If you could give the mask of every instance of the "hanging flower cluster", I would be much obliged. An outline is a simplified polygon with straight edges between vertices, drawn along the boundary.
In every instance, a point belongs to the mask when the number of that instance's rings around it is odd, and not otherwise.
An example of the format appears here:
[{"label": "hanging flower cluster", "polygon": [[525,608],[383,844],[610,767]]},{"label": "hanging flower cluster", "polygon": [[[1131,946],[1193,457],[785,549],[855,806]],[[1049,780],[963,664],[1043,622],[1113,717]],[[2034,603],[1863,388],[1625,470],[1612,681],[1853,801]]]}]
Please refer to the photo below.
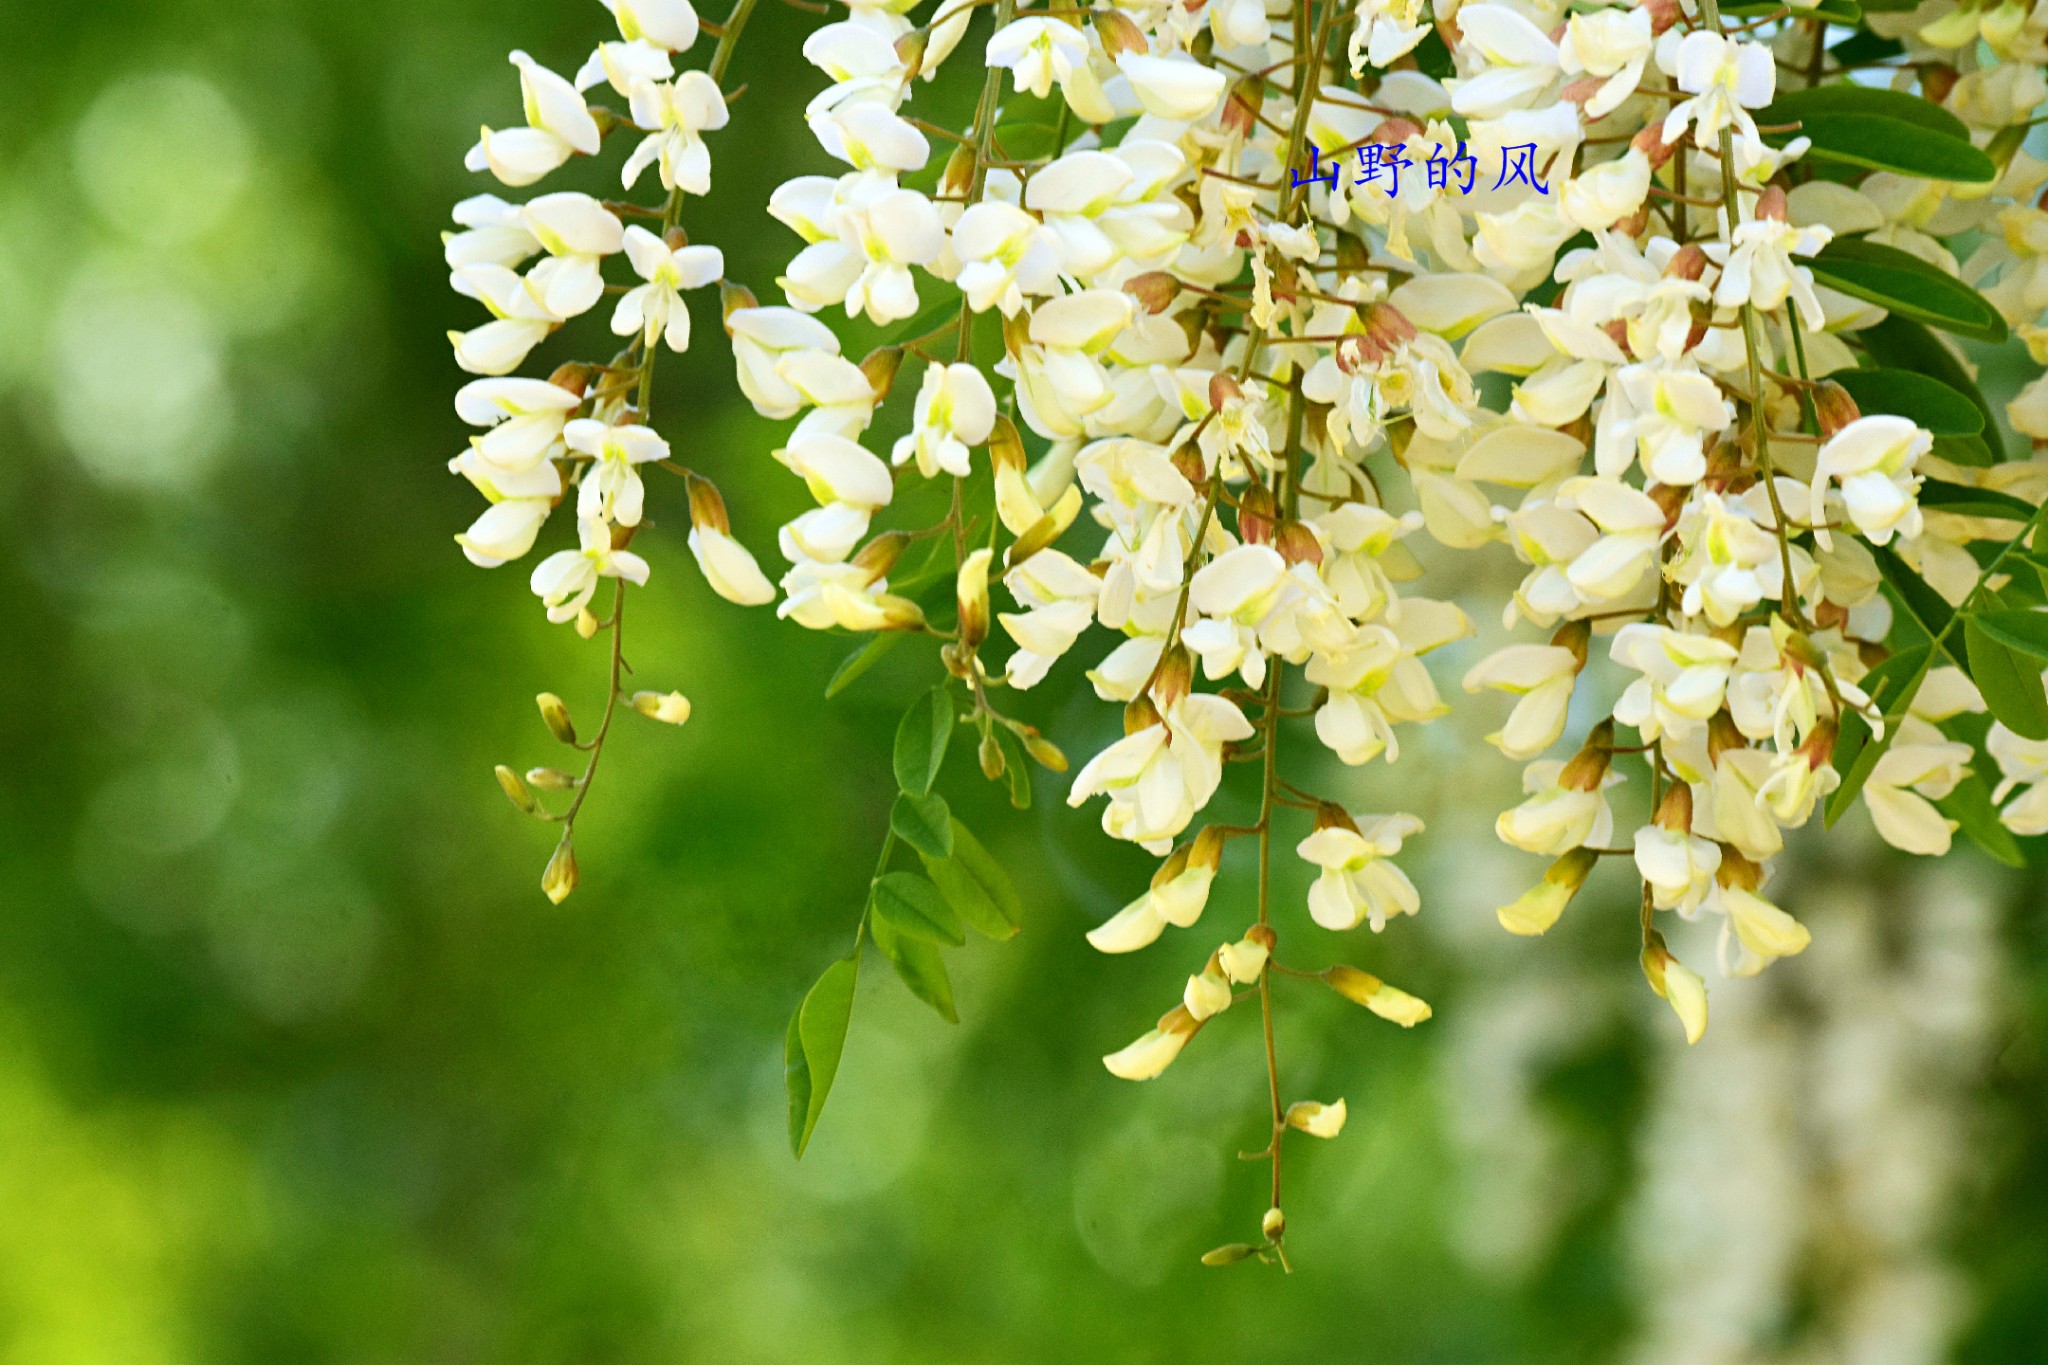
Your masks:
[{"label": "hanging flower cluster", "polygon": [[[1283,1139],[1338,1135],[1345,1101],[1286,1100],[1273,1033],[1276,982],[1315,982],[1406,1028],[1431,1007],[1353,964],[1307,964],[1422,907],[1399,859],[1424,826],[1404,811],[1363,812],[1294,782],[1318,749],[1348,767],[1399,762],[1406,733],[1450,710],[1428,657],[1475,626],[1424,584],[1450,551],[1516,559],[1525,571],[1498,613],[1515,638],[1468,669],[1462,690],[1513,698],[1490,744],[1523,769],[1524,799],[1498,816],[1499,839],[1549,865],[1498,917],[1516,935],[1548,931],[1603,859],[1634,869],[1643,971],[1695,1041],[1707,1027],[1706,984],[1666,946],[1659,915],[1718,922],[1722,973],[1746,977],[1808,946],[1807,930],[1766,892],[1788,832],[1864,807],[1884,840],[1914,855],[1945,854],[1957,829],[2008,862],[2048,826],[2048,546],[2038,541],[2048,462],[2013,454],[1952,335],[2048,352],[2048,166],[2020,146],[2048,92],[2045,12],[1928,0],[1911,11],[1656,0],[1608,6],[1541,0],[1192,0],[1021,8],[1017,0],[849,1],[802,44],[822,80],[803,117],[838,174],[794,177],[766,205],[796,240],[768,305],[682,230],[685,200],[712,191],[710,141],[729,121],[724,74],[756,0],[710,25],[684,0],[604,0],[619,29],[569,79],[516,52],[526,125],[483,132],[468,165],[515,189],[623,146],[615,175],[628,194],[654,173],[666,194],[650,205],[567,191],[463,201],[446,248],[454,286],[491,315],[454,341],[460,417],[483,430],[453,465],[491,504],[457,543],[484,568],[526,557],[552,520],[575,523],[530,575],[548,618],[610,641],[603,721],[583,740],[552,693],[540,705],[555,737],[588,753],[584,772],[498,770],[515,804],[564,828],[543,886],[558,901],[575,886],[572,834],[619,702],[670,724],[690,716],[682,695],[623,692],[623,599],[652,572],[633,545],[662,469],[680,477],[695,562],[718,595],[816,629],[875,636],[842,667],[842,686],[895,634],[930,640],[943,680],[904,717],[894,756],[899,795],[849,955],[828,968],[790,1021],[791,1144],[803,1150],[832,1083],[868,938],[920,997],[953,1016],[942,946],[1016,929],[1015,891],[934,789],[954,734],[971,732],[982,772],[1028,800],[1030,762],[1065,771],[1061,752],[999,705],[1074,655],[1125,733],[1073,774],[1067,800],[1162,860],[1152,884],[1087,938],[1106,954],[1198,940],[1182,1000],[1104,1063],[1119,1078],[1155,1078],[1220,1014],[1247,1002],[1261,1015],[1270,1098],[1272,1195],[1259,1238],[1206,1258],[1284,1262]],[[779,581],[736,538],[720,491],[677,461],[652,422],[657,355],[692,344],[692,293],[713,286],[745,399],[788,427],[773,455],[816,503],[778,530]],[[912,96],[964,55],[981,90],[970,125],[950,130],[911,114]],[[604,302],[616,353],[515,378],[532,353]],[[1213,880],[1235,845],[1256,848],[1257,905],[1209,907]],[[1269,895],[1276,839],[1314,870],[1305,918]],[[2048,446],[2048,380],[2035,379],[2004,411],[2019,435]],[[1244,826],[1204,818],[1237,768],[1259,814]],[[832,318],[865,318],[895,338],[856,362]],[[892,507],[935,482],[936,524],[892,526]],[[915,387],[904,428],[875,430],[897,383]],[[681,66],[705,33],[718,41],[702,70]]]}]

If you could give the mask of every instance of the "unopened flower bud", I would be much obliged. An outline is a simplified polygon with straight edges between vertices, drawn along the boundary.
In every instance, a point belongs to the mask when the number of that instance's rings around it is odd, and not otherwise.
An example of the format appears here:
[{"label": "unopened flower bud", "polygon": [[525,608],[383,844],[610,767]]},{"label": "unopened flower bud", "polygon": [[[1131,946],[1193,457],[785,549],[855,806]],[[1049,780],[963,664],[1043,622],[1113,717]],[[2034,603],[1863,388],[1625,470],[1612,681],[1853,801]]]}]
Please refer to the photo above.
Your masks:
[{"label": "unopened flower bud", "polygon": [[542,880],[542,889],[552,903],[560,904],[571,894],[578,884],[578,869],[570,839],[566,832],[545,868]]},{"label": "unopened flower bud", "polygon": [[937,186],[937,193],[942,196],[962,198],[971,189],[977,161],[974,147],[962,144],[955,147],[949,156]]},{"label": "unopened flower bud", "polygon": [[1139,274],[1126,281],[1123,290],[1137,300],[1140,307],[1146,314],[1159,314],[1171,305],[1181,291],[1180,281],[1168,271],[1156,270]]},{"label": "unopened flower bud", "polygon": [[525,814],[535,814],[539,809],[537,800],[510,767],[501,764],[495,767],[494,773],[505,794],[515,807]]},{"label": "unopened flower bud", "polygon": [[1143,32],[1133,20],[1115,9],[1099,9],[1092,12],[1090,19],[1101,41],[1103,50],[1110,62],[1115,63],[1118,57],[1127,52],[1142,56],[1149,54],[1149,46]]},{"label": "unopened flower bud", "polygon": [[726,329],[730,335],[730,320],[734,312],[743,309],[752,309],[758,307],[757,298],[751,290],[742,284],[721,280],[720,289],[721,316],[727,325]]},{"label": "unopened flower bud", "polygon": [[548,767],[536,767],[528,770],[525,776],[526,782],[535,788],[547,791],[563,791],[575,789],[578,780],[571,774],[559,769]]},{"label": "unopened flower bud", "polygon": [[1580,751],[1566,765],[1559,775],[1559,786],[1580,791],[1598,791],[1603,784],[1611,764],[1614,735],[1614,723],[1610,718],[1594,727]]},{"label": "unopened flower bud", "polygon": [[970,651],[977,648],[987,637],[991,611],[988,586],[988,569],[994,553],[991,549],[983,548],[971,552],[961,564],[956,576],[956,595],[960,644]]},{"label": "unopened flower bud", "polygon": [[889,574],[910,542],[909,534],[898,529],[881,533],[872,538],[856,552],[850,562],[864,573],[866,582],[870,583]]},{"label": "unopened flower bud", "polygon": [[1563,648],[1571,652],[1575,658],[1577,671],[1583,671],[1588,661],[1591,631],[1591,623],[1582,619],[1567,622],[1556,631],[1550,641],[1552,647]]},{"label": "unopened flower bud", "polygon": [[1822,380],[1811,392],[1822,438],[1831,437],[1862,416],[1860,409],[1845,387],[1832,380]]},{"label": "unopened flower bud", "polygon": [[1497,919],[1508,932],[1526,936],[1540,935],[1552,927],[1590,874],[1598,856],[1593,850],[1582,847],[1567,853],[1555,861],[1538,884],[1513,902],[1497,909]]},{"label": "unopened flower bud", "polygon": [[883,346],[871,351],[860,363],[860,368],[874,393],[877,406],[887,399],[903,359],[903,348],[899,346]]},{"label": "unopened flower bud", "polygon": [[1186,441],[1175,448],[1170,458],[1175,468],[1192,485],[1199,488],[1208,482],[1210,476],[1198,442]]},{"label": "unopened flower bud", "polygon": [[1278,507],[1271,493],[1261,484],[1253,483],[1246,488],[1240,498],[1238,513],[1238,529],[1240,537],[1246,544],[1269,544],[1277,534]]},{"label": "unopened flower bud", "polygon": [[1642,968],[1653,989],[1671,1005],[1681,1022],[1689,1045],[1696,1043],[1704,1033],[1708,1020],[1707,996],[1702,978],[1670,953],[1661,934],[1653,932],[1641,955]]},{"label": "unopened flower bud", "polygon": [[590,640],[598,633],[601,624],[595,613],[587,605],[579,610],[574,622],[574,627],[578,635],[585,640]]},{"label": "unopened flower bud", "polygon": [[1631,138],[1631,146],[1633,150],[1643,153],[1649,161],[1653,171],[1660,168],[1671,159],[1679,144],[1665,142],[1662,137],[1661,121],[1653,121]]},{"label": "unopened flower bud", "polygon": [[1261,1233],[1271,1241],[1278,1241],[1285,1233],[1285,1219],[1283,1211],[1277,1206],[1268,1209],[1262,1217],[1261,1224]]},{"label": "unopened flower bud", "polygon": [[1188,978],[1183,995],[1183,1006],[1195,1020],[1202,1021],[1220,1013],[1232,1004],[1232,988],[1213,953],[1203,971]]},{"label": "unopened flower bud", "polygon": [[549,375],[548,383],[581,396],[586,393],[593,374],[592,366],[573,362],[561,365]]},{"label": "unopened flower bud", "polygon": [[1006,415],[997,414],[987,443],[993,466],[998,469],[1008,468],[1021,471],[1026,468],[1026,455],[1020,434],[1014,424]]},{"label": "unopened flower bud", "polygon": [[1306,523],[1290,521],[1280,527],[1274,546],[1289,565],[1307,563],[1320,566],[1324,558],[1322,547],[1313,530]]},{"label": "unopened flower bud", "polygon": [[1212,374],[1208,386],[1208,400],[1211,408],[1220,411],[1231,401],[1243,398],[1243,390],[1234,377],[1225,372],[1218,371]]},{"label": "unopened flower bud", "polygon": [[689,246],[689,238],[687,232],[681,225],[669,228],[663,235],[663,244],[672,252],[681,250]]},{"label": "unopened flower bud", "polygon": [[981,770],[986,779],[992,781],[1001,778],[1006,770],[1006,761],[1000,744],[992,731],[984,735],[978,747],[978,759]]},{"label": "unopened flower bud", "polygon": [[722,496],[716,486],[701,476],[691,472],[686,479],[692,522],[696,529],[730,535],[730,521]]},{"label": "unopened flower bud", "polygon": [[670,724],[679,726],[687,722],[693,709],[688,699],[678,691],[659,693],[651,691],[641,691],[633,694],[631,703],[635,710],[644,716]]},{"label": "unopened flower bud", "polygon": [[1193,664],[1189,651],[1177,641],[1163,653],[1150,690],[1151,699],[1162,710],[1169,710],[1190,692],[1193,680]]},{"label": "unopened flower bud", "polygon": [[1252,137],[1263,108],[1266,78],[1261,74],[1253,73],[1241,77],[1231,85],[1220,122],[1223,133],[1243,139]]},{"label": "unopened flower bud", "polygon": [[1248,934],[1245,938],[1237,942],[1224,945],[1218,950],[1217,959],[1222,970],[1232,982],[1242,985],[1255,984],[1263,974],[1270,957],[1270,946]]},{"label": "unopened flower bud", "polygon": [[1660,36],[1677,23],[1683,16],[1679,0],[1642,0],[1638,7],[1645,10],[1651,15],[1653,36]]},{"label": "unopened flower bud", "polygon": [[1754,207],[1754,215],[1757,220],[1770,220],[1782,223],[1789,221],[1788,198],[1784,189],[1775,184],[1765,187]]},{"label": "unopened flower bud", "polygon": [[1653,823],[1660,828],[1673,833],[1690,834],[1693,818],[1693,797],[1690,785],[1684,782],[1674,782],[1666,791],[1653,816]]},{"label": "unopened flower bud", "polygon": [[926,629],[927,621],[921,606],[911,599],[892,594],[882,594],[875,599],[882,612],[882,618],[877,628],[883,631],[920,631]]},{"label": "unopened flower bud", "polygon": [[926,30],[914,29],[896,39],[894,46],[895,54],[906,69],[902,79],[907,83],[920,73],[928,44]]},{"label": "unopened flower bud", "polygon": [[1704,250],[1696,243],[1688,243],[1675,252],[1667,263],[1664,272],[1667,278],[1697,281],[1702,278],[1710,262]]},{"label": "unopened flower bud", "polygon": [[563,744],[574,745],[577,741],[576,731],[566,705],[559,696],[550,692],[545,692],[537,695],[536,702],[543,720],[553,737]]},{"label": "unopened flower bud", "polygon": [[1202,1255],[1201,1264],[1211,1267],[1222,1267],[1238,1263],[1254,1255],[1258,1249],[1248,1244],[1240,1243],[1230,1243],[1216,1247]]},{"label": "unopened flower bud", "polygon": [[1020,728],[1016,732],[1028,755],[1051,772],[1065,773],[1070,765],[1064,752],[1033,727],[1025,726]]},{"label": "unopened flower bud", "polygon": [[1377,302],[1366,306],[1362,311],[1368,337],[1385,350],[1391,352],[1416,338],[1417,332],[1412,322],[1395,306],[1386,302]]}]

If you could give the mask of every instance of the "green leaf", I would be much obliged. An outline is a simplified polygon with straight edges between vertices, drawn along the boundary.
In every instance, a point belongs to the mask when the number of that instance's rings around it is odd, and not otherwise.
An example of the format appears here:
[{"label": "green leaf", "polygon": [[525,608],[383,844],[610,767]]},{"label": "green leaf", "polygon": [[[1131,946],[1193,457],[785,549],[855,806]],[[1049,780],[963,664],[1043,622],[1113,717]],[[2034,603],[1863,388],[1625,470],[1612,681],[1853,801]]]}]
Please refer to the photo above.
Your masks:
[{"label": "green leaf", "polygon": [[2048,694],[2044,689],[2039,661],[2021,653],[1986,631],[1975,618],[1965,618],[1964,633],[1971,674],[1993,717],[2022,737],[2031,740],[2048,740]]},{"label": "green leaf", "polygon": [[933,943],[902,934],[878,918],[870,927],[877,947],[890,962],[911,992],[932,1007],[949,1022],[958,1023],[951,982],[940,951]]},{"label": "green leaf", "polygon": [[948,858],[952,850],[952,818],[946,802],[936,794],[920,796],[902,792],[897,798],[891,813],[890,827],[895,834],[922,855],[934,858]]},{"label": "green leaf", "polygon": [[[944,858],[922,857],[928,874],[966,925],[985,937],[1000,941],[1014,936],[1018,931],[1018,922],[998,899],[996,891],[984,883],[956,852],[956,856]],[[962,839],[972,837],[956,820],[953,832],[956,851],[962,847]],[[1006,883],[998,868],[996,875]]]},{"label": "green leaf", "polygon": [[1012,806],[1020,810],[1029,809],[1033,794],[1031,766],[1021,740],[1004,725],[991,728],[1005,759],[1005,769]]},{"label": "green leaf", "polygon": [[1881,368],[1841,370],[1826,377],[1842,386],[1862,412],[1906,416],[1937,437],[1977,436],[1984,428],[1984,416],[1969,397],[1934,379],[1910,370]]},{"label": "green leaf", "polygon": [[824,695],[828,700],[838,695],[877,663],[910,633],[900,631],[877,632],[845,657],[837,667],[828,682]]},{"label": "green leaf", "polygon": [[1824,826],[1831,828],[1855,800],[1875,766],[1896,735],[1898,727],[1933,662],[1934,652],[1929,645],[1919,645],[1896,652],[1865,674],[1859,685],[1879,708],[1886,721],[1883,740],[1871,742],[1872,729],[1862,715],[1851,711],[1843,718],[1831,762],[1841,776],[1840,784],[1829,799],[1824,814]]},{"label": "green leaf", "polygon": [[2020,846],[2000,820],[1988,786],[1981,776],[1971,772],[1946,796],[1933,803],[1943,814],[1958,822],[1964,834],[1997,861],[2016,868],[2026,866],[2026,860]]},{"label": "green leaf", "polygon": [[1970,619],[1982,632],[2001,644],[2022,654],[2041,660],[2048,660],[2048,613],[2025,610],[1993,610],[1976,612]]},{"label": "green leaf", "polygon": [[[1885,582],[1930,641],[1941,637],[1949,628],[1953,612],[1946,601],[1908,566],[1889,546],[1873,546],[1868,547]],[[1959,650],[1947,649],[1950,656],[1968,672],[1969,668]]]},{"label": "green leaf", "polygon": [[814,1130],[836,1076],[848,1030],[858,972],[858,956],[832,962],[808,992],[791,1019],[785,1038],[785,1076],[788,1099],[788,1130],[793,1155],[801,1158]]},{"label": "green leaf", "polygon": [[2027,521],[2034,515],[2035,507],[2023,500],[2006,493],[1931,479],[1922,482],[1917,499],[1922,508],[1960,515]]},{"label": "green leaf", "polygon": [[943,763],[953,727],[952,700],[943,682],[914,703],[900,721],[895,739],[893,759],[894,772],[901,791],[920,796],[929,793]]},{"label": "green leaf", "polygon": [[1976,383],[1948,345],[1922,325],[1895,314],[1874,326],[1852,334],[1877,366],[1911,371],[1936,380],[1971,399],[1983,419],[1979,440],[1988,442],[1994,460],[2004,457],[1998,448],[1997,427],[1989,404]]},{"label": "green leaf", "polygon": [[970,878],[993,909],[994,916],[985,927],[962,907],[962,916],[979,931],[992,938],[1003,939],[1013,936],[1021,926],[1024,913],[1022,899],[1009,875],[972,832],[956,819],[953,825],[953,864]]},{"label": "green leaf", "polygon": [[2005,322],[1988,300],[1968,285],[1918,257],[1895,248],[1857,238],[1837,238],[1814,257],[1804,259],[1818,281],[1852,297],[1875,303],[1906,318],[1978,340],[2003,343],[2008,335]]},{"label": "green leaf", "polygon": [[1781,145],[1798,135],[1812,139],[1808,157],[1929,179],[1970,183],[1989,183],[1997,177],[1997,168],[1988,156],[1971,143],[1966,125],[1945,109],[1917,95],[1852,83],[1842,83],[1786,92],[1755,114],[1759,124],[1800,124],[1797,133],[1776,134],[1767,139]]},{"label": "green leaf", "polygon": [[[1904,46],[1896,39],[1884,38],[1864,28],[1853,34],[1828,49],[1828,55],[1842,66],[1853,66],[1879,62],[1904,54]],[[1860,7],[1869,11],[1873,7],[1866,2]]]},{"label": "green leaf", "polygon": [[958,916],[932,883],[914,873],[898,871],[884,874],[874,885],[871,902],[874,917],[902,935],[957,946],[966,941]]}]

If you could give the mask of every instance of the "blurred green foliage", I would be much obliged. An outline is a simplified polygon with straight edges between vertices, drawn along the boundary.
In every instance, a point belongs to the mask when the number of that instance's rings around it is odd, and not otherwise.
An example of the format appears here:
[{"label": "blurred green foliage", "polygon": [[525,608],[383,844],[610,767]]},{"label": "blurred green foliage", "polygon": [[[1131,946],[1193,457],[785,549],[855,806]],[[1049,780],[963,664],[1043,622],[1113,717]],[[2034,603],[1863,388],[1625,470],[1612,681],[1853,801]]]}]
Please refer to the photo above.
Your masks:
[{"label": "blurred green foliage", "polygon": [[[1282,1072],[1290,1094],[1349,1099],[1352,1124],[1336,1144],[1296,1141],[1290,1168],[1294,1275],[1200,1269],[1196,1254],[1255,1227],[1265,1171],[1232,1155],[1261,1144],[1263,1071],[1245,1018],[1224,1018],[1158,1083],[1116,1083],[1093,1060],[1140,1031],[1247,903],[1234,863],[1201,934],[1129,960],[1100,958],[1080,938],[1150,874],[1043,775],[1032,811],[1018,815],[956,755],[940,790],[1017,874],[1029,912],[1019,938],[953,954],[961,1025],[946,1026],[871,960],[838,1090],[802,1166],[786,1152],[779,1049],[788,1010],[848,937],[893,793],[888,751],[897,715],[936,675],[928,653],[903,649],[829,706],[820,692],[847,644],[717,602],[687,564],[676,489],[643,542],[657,577],[633,602],[635,680],[689,693],[697,716],[681,733],[628,716],[581,831],[583,890],[558,910],[536,888],[548,835],[510,812],[488,774],[552,758],[530,697],[549,688],[588,713],[603,683],[596,648],[544,623],[518,568],[480,574],[449,543],[475,499],[443,466],[462,441],[444,332],[474,316],[447,288],[437,245],[476,124],[512,117],[511,47],[570,70],[606,26],[594,2],[105,0],[64,8],[7,0],[0,51],[0,597],[7,605],[0,697],[0,1361],[30,1365],[226,1362],[1601,1360],[1629,1358],[1648,1321],[1661,1226],[1642,1227],[1654,1104],[1674,1073],[1669,1021],[1636,979],[1628,907],[1589,899],[1545,942],[1506,941],[1490,908],[1535,871],[1491,846],[1485,826],[1514,775],[1466,735],[1419,735],[1399,775],[1328,774],[1333,791],[1420,810],[1424,918],[1341,950],[1436,1004],[1437,1020],[1405,1034],[1324,993],[1284,1003]],[[2033,1359],[2048,1325],[2044,934],[2036,902],[1993,933],[1993,1043],[1963,1086],[1970,1121],[1951,1135],[1954,1201],[1908,1247],[1961,1285],[1948,1336],[1974,1361]],[[733,127],[714,140],[716,191],[686,221],[766,297],[794,241],[759,210],[780,179],[826,166],[794,112],[813,82],[795,52],[809,17],[769,5],[739,51]],[[698,348],[663,372],[658,422],[690,461],[719,478],[754,543],[802,505],[703,317]],[[1734,1325],[1757,1359],[1844,1314],[1825,1225],[1802,1235],[1780,1299]],[[1109,738],[1111,711],[1057,678],[1021,708],[1077,757]],[[1906,874],[1866,846],[1800,885]],[[1769,989],[1797,1027],[1805,960],[1779,968]],[[1304,878],[1289,865],[1280,892],[1297,925]],[[1722,1255],[1741,1261],[1750,1226],[1737,1210]],[[1971,887],[2014,890],[1971,861]]]}]

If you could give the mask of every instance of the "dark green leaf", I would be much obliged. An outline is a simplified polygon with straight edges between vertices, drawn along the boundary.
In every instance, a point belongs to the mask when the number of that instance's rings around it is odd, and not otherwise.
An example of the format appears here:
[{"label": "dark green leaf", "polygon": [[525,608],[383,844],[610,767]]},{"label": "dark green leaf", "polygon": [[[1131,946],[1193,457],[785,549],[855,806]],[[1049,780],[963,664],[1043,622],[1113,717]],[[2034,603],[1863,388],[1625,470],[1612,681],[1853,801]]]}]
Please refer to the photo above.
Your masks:
[{"label": "dark green leaf", "polygon": [[2027,521],[2035,514],[2034,506],[2017,497],[2001,492],[1929,479],[1923,481],[1918,494],[1918,502],[1922,508],[1962,515]]},{"label": "dark green leaf", "polygon": [[[1828,49],[1828,55],[1842,66],[1852,66],[1878,62],[1904,54],[1904,47],[1898,40],[1882,37],[1866,29],[1860,30]],[[1867,10],[1872,8],[1868,3],[1860,6]]]},{"label": "dark green leaf", "polygon": [[991,729],[1003,753],[1011,803],[1017,809],[1021,810],[1030,808],[1033,793],[1031,767],[1021,741],[1006,726],[995,726]]},{"label": "dark green leaf", "polygon": [[1971,143],[1966,125],[1946,110],[1921,96],[1861,84],[1843,83],[1785,92],[1755,115],[1760,124],[1798,123],[1798,133],[1776,134],[1769,139],[1781,145],[1796,135],[1812,139],[1809,157],[1925,178],[1970,183],[1988,183],[1997,177],[1997,167]]},{"label": "dark green leaf", "polygon": [[1998,447],[1996,424],[1989,403],[1951,348],[1921,324],[1894,314],[1876,325],[1853,334],[1853,339],[1859,343],[1878,367],[1909,370],[1938,381],[1969,398],[1983,419],[1979,440],[1988,440],[1994,459],[2004,458]]},{"label": "dark green leaf", "polygon": [[1853,802],[1895,735],[1898,727],[1934,658],[1931,646],[1921,645],[1898,651],[1869,671],[1859,684],[1885,717],[1885,735],[1881,741],[1871,743],[1871,728],[1861,715],[1850,711],[1842,720],[1832,761],[1842,780],[1828,801],[1824,814],[1824,825],[1832,827]]},{"label": "dark green leaf", "polygon": [[2000,821],[1989,788],[1981,776],[1973,773],[1964,778],[1948,796],[1936,801],[1935,805],[1946,816],[1957,821],[1965,834],[1989,855],[1998,861],[2012,867],[2025,867],[2026,860],[2016,840]]},{"label": "dark green leaf", "polygon": [[876,633],[845,657],[837,667],[828,682],[824,695],[828,700],[836,696],[860,677],[898,644],[908,636],[907,632],[887,631]]},{"label": "dark green leaf", "polygon": [[2024,739],[2048,740],[2048,693],[2044,693],[2040,661],[2023,655],[1981,627],[1974,617],[1964,620],[1965,641],[1970,662],[1970,672],[1992,716]]},{"label": "dark green leaf", "polygon": [[922,855],[933,858],[948,858],[952,850],[952,818],[946,802],[936,794],[922,796],[900,793],[891,812],[890,827],[895,834]]},{"label": "dark green leaf", "polygon": [[2025,610],[1994,610],[1976,612],[1971,619],[1986,635],[2009,648],[2036,659],[2048,660],[2048,613]]},{"label": "dark green leaf", "polygon": [[893,759],[895,775],[901,791],[920,796],[928,794],[942,766],[953,726],[952,701],[945,685],[941,683],[916,701],[902,718],[896,734]]},{"label": "dark green leaf", "polygon": [[965,942],[958,916],[932,883],[914,873],[897,871],[887,873],[878,879],[873,889],[871,904],[875,918],[903,935],[956,946]]},{"label": "dark green leaf", "polygon": [[1911,370],[1882,369],[1846,369],[1827,376],[1846,390],[1862,412],[1906,416],[1937,437],[1977,435],[1984,429],[1984,417],[1969,397],[1936,380]]},{"label": "dark green leaf", "polygon": [[2008,328],[1994,307],[1979,292],[1929,263],[1902,250],[1856,238],[1836,238],[1817,255],[1806,260],[1817,280],[1845,294],[1876,304],[1909,319],[1983,341],[2004,342]]},{"label": "dark green leaf", "polygon": [[1024,914],[1023,903],[1010,876],[973,833],[956,819],[953,828],[953,860],[969,874],[986,894],[1007,928],[990,936],[1006,938],[1015,933],[1022,923]]},{"label": "dark green leaf", "polygon": [[919,938],[902,934],[880,918],[870,926],[877,947],[892,964],[900,977],[913,994],[930,1005],[949,1022],[958,1023],[951,982],[940,951],[934,944]]},{"label": "dark green leaf", "polygon": [[785,1040],[785,1076],[788,1099],[788,1127],[792,1153],[800,1159],[815,1128],[837,1073],[849,1025],[858,970],[857,956],[834,961],[811,988],[790,1021]]}]

